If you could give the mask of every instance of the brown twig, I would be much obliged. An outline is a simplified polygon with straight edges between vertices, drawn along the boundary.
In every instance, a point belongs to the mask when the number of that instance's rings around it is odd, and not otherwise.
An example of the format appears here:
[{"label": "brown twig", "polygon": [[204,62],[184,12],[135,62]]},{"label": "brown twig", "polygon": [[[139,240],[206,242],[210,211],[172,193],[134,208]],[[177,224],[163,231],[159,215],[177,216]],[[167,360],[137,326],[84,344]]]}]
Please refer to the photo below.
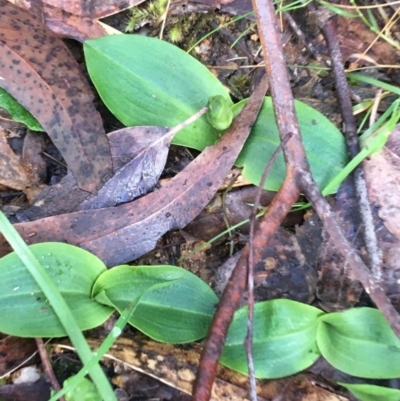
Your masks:
[{"label": "brown twig", "polygon": [[245,344],[248,362],[249,379],[250,387],[250,399],[253,401],[257,401],[256,380],[254,368],[253,351],[253,332],[254,310],[254,266],[253,243],[255,225],[257,213],[261,198],[263,188],[275,161],[281,150],[292,136],[289,132],[284,139],[275,150],[268,162],[258,186],[250,218],[249,246],[248,267],[248,274],[247,278],[248,288],[248,309],[247,332],[245,340]]},{"label": "brown twig", "polygon": [[311,55],[313,55],[315,59],[319,61],[321,64],[321,66],[328,67],[329,69],[329,65],[326,62],[322,57],[311,41],[307,39],[307,38],[302,31],[295,20],[294,19],[289,12],[283,12],[283,15],[285,19],[290,26],[293,31],[297,36],[302,43],[307,49]]},{"label": "brown twig", "polygon": [[[55,375],[44,344],[42,338],[35,338],[39,354],[40,355],[43,366],[44,371],[47,377],[50,382],[53,389],[57,392],[61,390],[61,387]],[[64,401],[65,401],[64,395],[58,399]]]},{"label": "brown twig", "polygon": [[[352,109],[351,96],[345,73],[342,57],[335,28],[331,19],[324,19],[321,23],[321,29],[328,45],[333,68],[336,86],[336,93],[341,110],[344,126],[344,130],[350,155],[353,159],[360,151],[360,146],[358,138],[356,125]],[[379,247],[373,222],[372,212],[368,198],[367,188],[364,176],[363,165],[361,164],[354,170],[353,175],[359,208],[360,217],[363,223],[363,233],[370,263],[370,267],[374,275],[375,280],[380,281],[382,277],[382,253]],[[313,4],[309,4],[309,9],[315,12],[318,19],[318,12]]]}]

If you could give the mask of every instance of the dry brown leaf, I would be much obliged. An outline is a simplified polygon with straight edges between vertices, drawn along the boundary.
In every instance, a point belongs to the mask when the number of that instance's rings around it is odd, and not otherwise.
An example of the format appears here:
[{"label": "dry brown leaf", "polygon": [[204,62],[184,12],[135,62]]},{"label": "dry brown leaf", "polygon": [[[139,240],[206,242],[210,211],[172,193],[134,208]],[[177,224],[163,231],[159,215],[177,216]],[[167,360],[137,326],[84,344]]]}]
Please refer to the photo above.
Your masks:
[{"label": "dry brown leaf", "polygon": [[6,138],[4,130],[0,129],[0,184],[17,190],[23,190],[38,183],[38,178],[32,167],[22,162],[20,157],[15,154],[8,144]]},{"label": "dry brown leaf", "polygon": [[117,13],[141,3],[146,0],[93,0],[89,1],[85,0],[43,0],[43,3],[76,15],[82,17],[87,17],[92,19],[103,18]]},{"label": "dry brown leaf", "polygon": [[378,152],[372,155],[369,159],[365,161],[365,171],[368,184],[368,192],[370,201],[378,208],[378,215],[383,221],[386,227],[397,240],[400,240],[400,124],[391,134],[385,146]]},{"label": "dry brown leaf", "polygon": [[364,162],[364,169],[367,182],[368,194],[373,210],[376,214],[375,219],[376,230],[380,248],[382,249],[383,263],[383,271],[385,290],[390,297],[397,310],[400,311],[400,285],[399,281],[400,263],[400,148],[400,126],[399,124],[391,134],[385,146],[378,152],[372,155],[369,159]]},{"label": "dry brown leaf", "polygon": [[[91,39],[110,34],[120,33],[119,31],[99,21],[98,18],[102,18],[119,12],[139,4],[146,0],[94,0],[90,1],[82,0],[43,0],[43,17],[46,24],[54,33],[61,36],[75,39],[82,42],[87,39]],[[37,15],[36,11],[31,8],[38,0],[8,0],[11,2]]]},{"label": "dry brown leaf", "polygon": [[94,107],[92,93],[75,60],[61,40],[56,37],[48,28],[41,24],[28,12],[19,8],[4,0],[0,0],[0,85],[22,105],[34,115],[51,138],[66,161],[80,188],[90,192],[96,192],[112,174],[112,167],[109,147],[100,116]]},{"label": "dry brown leaf", "polygon": [[98,194],[92,196],[85,191],[79,189],[73,176],[69,174],[62,179],[58,184],[46,187],[35,199],[32,206],[23,212],[31,221],[46,217],[79,210],[94,209],[108,207],[131,201],[139,196],[147,193],[154,188],[165,164],[168,152],[170,139],[166,141],[159,141],[169,129],[162,127],[147,127],[140,126],[121,129],[108,134],[113,164],[116,174],[99,190]]},{"label": "dry brown leaf", "polygon": [[[112,266],[130,261],[152,250],[161,236],[169,230],[182,228],[195,218],[214,195],[236,159],[247,137],[256,118],[266,91],[266,78],[264,78],[228,131],[217,145],[206,148],[193,162],[161,189],[135,201],[118,207],[96,210],[83,211],[48,218],[28,223],[17,224],[15,227],[28,243],[51,241],[59,241],[78,245],[92,252],[102,259],[106,265]],[[2,238],[2,253],[10,248]]]}]

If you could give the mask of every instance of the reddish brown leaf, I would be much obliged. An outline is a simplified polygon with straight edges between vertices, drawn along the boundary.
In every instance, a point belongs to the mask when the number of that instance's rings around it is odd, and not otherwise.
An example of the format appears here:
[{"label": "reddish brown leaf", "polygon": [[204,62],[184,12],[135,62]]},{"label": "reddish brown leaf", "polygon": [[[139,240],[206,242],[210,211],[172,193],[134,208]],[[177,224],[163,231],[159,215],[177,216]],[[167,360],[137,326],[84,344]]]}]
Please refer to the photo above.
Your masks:
[{"label": "reddish brown leaf", "polygon": [[60,151],[81,188],[90,192],[96,192],[112,174],[111,158],[107,139],[103,128],[101,119],[92,102],[93,96],[76,62],[64,44],[46,27],[42,25],[26,11],[16,7],[5,0],[0,0],[0,86],[6,90],[36,117]]},{"label": "reddish brown leaf", "polygon": [[82,17],[63,11],[62,9],[56,8],[46,5],[45,8],[45,17],[48,28],[60,37],[71,38],[83,43],[86,39],[92,39],[110,34],[114,34],[118,32],[114,29],[96,20],[90,18]]},{"label": "reddish brown leaf", "polygon": [[[16,228],[28,243],[51,241],[61,241],[78,245],[94,253],[110,266],[131,261],[153,249],[158,239],[167,231],[184,227],[205,207],[219,187],[238,155],[251,129],[263,100],[266,89],[266,79],[264,78],[234,123],[218,144],[207,148],[193,162],[161,189],[131,203],[109,209],[83,211],[44,219],[28,223],[16,224]],[[3,238],[1,245],[3,251],[9,248]]]}]

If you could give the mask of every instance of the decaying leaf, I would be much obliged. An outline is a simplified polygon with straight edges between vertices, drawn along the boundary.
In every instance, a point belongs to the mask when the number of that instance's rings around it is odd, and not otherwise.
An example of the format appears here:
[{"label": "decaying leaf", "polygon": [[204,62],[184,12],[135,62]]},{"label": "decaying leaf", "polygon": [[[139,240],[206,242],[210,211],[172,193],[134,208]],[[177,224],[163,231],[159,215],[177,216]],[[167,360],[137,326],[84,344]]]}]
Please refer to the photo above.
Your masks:
[{"label": "decaying leaf", "polygon": [[112,168],[109,147],[100,116],[94,107],[92,93],[75,60],[61,40],[55,37],[51,31],[39,22],[28,12],[17,7],[5,0],[0,0],[0,86],[6,90],[36,118],[51,138],[66,161],[79,186],[86,191],[96,192],[112,174]]},{"label": "decaying leaf", "polygon": [[169,129],[161,127],[129,127],[112,132],[108,135],[115,174],[101,189],[97,195],[90,196],[87,192],[79,189],[73,176],[69,174],[62,179],[58,184],[45,188],[36,198],[32,206],[23,212],[31,221],[46,217],[79,210],[92,209],[113,206],[120,203],[128,202],[139,196],[147,193],[154,188],[163,169],[169,148],[169,142],[159,141]]},{"label": "decaying leaf", "polygon": [[[384,147],[364,161],[364,169],[367,182],[368,196],[372,206],[375,228],[379,246],[382,251],[384,286],[395,307],[400,311],[400,287],[398,282],[400,254],[400,193],[399,189],[400,181],[400,130],[398,126],[392,133]],[[317,294],[325,310],[340,310],[349,308],[357,303],[362,292],[362,285],[353,277],[341,252],[330,245],[329,232],[323,231],[324,242],[321,246],[318,258],[319,281]],[[362,236],[362,227],[358,212],[358,204],[351,179],[347,179],[339,190],[336,199],[335,211],[347,237],[359,251],[360,255],[368,266],[369,262]]]},{"label": "decaying leaf", "polygon": [[398,311],[400,311],[400,287],[399,283],[400,261],[400,127],[398,124],[383,148],[364,162],[365,174],[367,182],[368,194],[375,216],[375,223],[378,240],[383,255],[384,279],[386,291]]},{"label": "decaying leaf", "polygon": [[[139,4],[145,0],[98,0],[89,2],[85,0],[43,0],[42,9],[42,21],[56,34],[61,36],[75,39],[82,42],[87,39],[100,37],[109,34],[121,33],[113,28],[99,21],[98,18],[102,18],[119,12]],[[38,16],[38,13],[31,8],[39,1],[25,0],[9,0],[9,1],[26,10]]]},{"label": "decaying leaf", "polygon": [[4,130],[0,129],[0,171],[0,184],[17,190],[24,190],[28,187],[33,186],[38,183],[38,178],[34,170],[31,165],[28,165],[22,162],[20,157],[15,154],[8,144],[6,138]]},{"label": "decaying leaf", "polygon": [[[318,281],[317,296],[323,309],[329,311],[344,310],[352,307],[357,303],[362,292],[363,288],[359,281],[355,279],[342,251],[335,246],[331,240],[328,232],[324,227],[322,233],[323,241],[319,249],[317,261]],[[348,240],[360,251],[361,255],[366,253],[362,251],[363,241],[361,223],[360,217],[358,211],[359,206],[357,201],[353,183],[350,177],[340,187],[336,197],[336,203],[334,209],[337,219],[340,223]]]},{"label": "decaying leaf", "polygon": [[[218,144],[207,148],[187,167],[161,189],[135,201],[118,207],[77,212],[66,215],[52,217],[28,223],[16,224],[16,228],[28,243],[51,241],[60,241],[78,245],[92,252],[102,259],[106,265],[111,266],[128,262],[153,249],[158,239],[168,230],[183,228],[204,208],[215,193],[236,159],[245,141],[256,118],[266,90],[266,80],[265,77],[253,94],[248,103]],[[8,247],[4,239],[1,244],[4,253]]]},{"label": "decaying leaf", "polygon": [[176,10],[177,6],[183,9],[188,9],[192,11],[197,11],[199,8],[199,4],[209,7],[221,9],[221,11],[231,13],[235,15],[245,14],[251,12],[253,9],[251,0],[191,0],[172,0],[171,3]]},{"label": "decaying leaf", "polygon": [[[168,129],[161,127],[134,127],[132,128],[126,128],[115,132],[110,136],[110,140],[113,144],[112,149],[122,150],[123,153],[115,154],[114,158],[125,159],[129,157],[129,161],[120,168],[114,175],[100,190],[97,195],[91,195],[75,209],[79,210],[96,209],[114,206],[118,204],[129,202],[138,197],[147,193],[155,187],[165,165],[172,136],[165,135]],[[124,143],[124,147],[117,145],[116,140]],[[129,140],[134,145],[130,147],[126,146]],[[131,155],[126,154],[130,149]]]},{"label": "decaying leaf", "polygon": [[94,19],[99,18],[103,18],[107,16],[112,15],[139,4],[145,0],[93,0],[89,2],[85,0],[43,0],[43,4],[51,6],[82,17],[86,17]]},{"label": "decaying leaf", "polygon": [[368,192],[370,201],[378,208],[378,215],[383,221],[386,227],[396,239],[400,240],[400,127],[398,124],[383,148],[378,152],[372,155],[369,159],[365,161],[366,178],[368,183]]},{"label": "decaying leaf", "polygon": [[[254,267],[254,294],[256,302],[281,298],[289,299],[304,303],[309,304],[314,300],[316,287],[316,277],[315,264],[308,261],[296,235],[291,234],[280,227],[271,238],[269,243],[262,255],[262,259]],[[234,255],[235,256],[218,268],[215,281],[218,294],[222,292],[231,275],[232,270],[236,264],[238,256]],[[243,295],[241,303],[243,305],[247,304],[247,291]]]},{"label": "decaying leaf", "polygon": [[[207,241],[219,234],[227,229],[226,220],[230,227],[242,222],[246,222],[234,231],[247,236],[249,232],[249,223],[244,221],[249,219],[252,211],[252,207],[258,188],[253,186],[248,186],[228,193],[225,197],[225,204],[223,201],[223,194],[219,192],[211,201],[209,205],[190,223],[183,230],[194,239]],[[284,226],[293,226],[302,222],[302,212],[299,213],[292,213],[287,216],[283,223]],[[263,191],[261,196],[260,205],[264,207],[268,206],[276,194],[275,192]],[[225,214],[226,222],[224,219]]]}]

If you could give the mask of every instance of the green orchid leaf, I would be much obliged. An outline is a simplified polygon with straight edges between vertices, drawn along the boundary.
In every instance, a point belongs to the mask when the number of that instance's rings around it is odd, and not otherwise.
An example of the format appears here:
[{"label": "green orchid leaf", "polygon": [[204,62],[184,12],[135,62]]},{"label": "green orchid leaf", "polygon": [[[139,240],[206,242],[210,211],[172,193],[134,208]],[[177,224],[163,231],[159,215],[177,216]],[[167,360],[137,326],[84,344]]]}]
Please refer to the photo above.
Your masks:
[{"label": "green orchid leaf", "polygon": [[[41,243],[30,246],[31,251],[45,268],[64,298],[72,312],[81,330],[93,328],[103,323],[111,314],[113,310],[98,303],[91,299],[91,292],[93,284],[99,275],[106,271],[106,267],[101,260],[94,255],[78,247],[62,243]],[[0,259],[0,332],[21,337],[59,337],[67,335],[57,316],[27,269],[14,251]]]},{"label": "green orchid leaf", "polygon": [[133,302],[139,302],[129,321],[130,324],[150,337],[158,341],[169,343],[185,343],[197,340],[205,336],[213,316],[218,298],[208,285],[192,273],[181,268],[173,266],[129,266],[124,265],[113,268],[100,276],[94,287],[93,295],[97,301],[113,306],[120,312]]},{"label": "green orchid leaf", "polygon": [[338,382],[338,384],[346,388],[356,397],[362,401],[400,401],[400,390],[375,385],[363,384],[353,384]]},{"label": "green orchid leaf", "polygon": [[[322,311],[314,307],[286,299],[276,299],[255,304],[254,318],[253,353],[256,377],[270,379],[283,377],[297,373],[312,365],[320,355],[316,343],[316,336],[318,324],[318,317],[322,315]],[[243,374],[248,374],[248,366],[244,343],[247,330],[247,306],[236,312],[227,337],[220,362],[224,365]]]},{"label": "green orchid leaf", "polygon": [[[341,171],[348,161],[348,156],[345,141],[342,134],[328,119],[315,109],[299,101],[295,101],[295,106],[299,121],[302,137],[312,174],[318,185],[322,189]],[[254,185],[259,185],[264,170],[274,151],[280,143],[278,130],[273,109],[271,97],[266,97],[258,117],[249,137],[235,164],[243,169],[242,175]],[[264,187],[266,190],[277,191],[285,178],[286,168],[282,151],[275,162]],[[233,106],[234,115],[236,116],[246,103],[247,99]]]},{"label": "green orchid leaf", "polygon": [[[85,58],[90,76],[104,103],[119,120],[127,126],[147,125],[172,127],[182,122],[206,105],[210,97],[220,95],[232,106],[228,92],[214,75],[198,61],[177,47],[161,40],[140,35],[112,35],[86,41],[84,45]],[[177,134],[171,143],[203,150],[207,146],[214,144],[219,137],[218,132],[208,121],[205,115]]]},{"label": "green orchid leaf", "polygon": [[40,124],[32,114],[27,111],[24,107],[17,102],[17,100],[2,88],[0,88],[0,107],[6,109],[12,117],[14,121],[19,122],[24,124],[33,131],[44,131]]},{"label": "green orchid leaf", "polygon": [[[66,401],[100,401],[101,398],[97,389],[93,382],[86,378],[83,378],[75,387],[65,393],[65,397]],[[74,376],[70,376],[67,380],[64,381],[64,387],[68,386],[70,381],[72,380]]]},{"label": "green orchid leaf", "polygon": [[337,369],[354,376],[366,378],[387,379],[400,377],[400,342],[379,310],[365,307],[351,309],[344,312],[329,313],[321,317],[317,335],[317,341],[319,349],[326,360]]}]

